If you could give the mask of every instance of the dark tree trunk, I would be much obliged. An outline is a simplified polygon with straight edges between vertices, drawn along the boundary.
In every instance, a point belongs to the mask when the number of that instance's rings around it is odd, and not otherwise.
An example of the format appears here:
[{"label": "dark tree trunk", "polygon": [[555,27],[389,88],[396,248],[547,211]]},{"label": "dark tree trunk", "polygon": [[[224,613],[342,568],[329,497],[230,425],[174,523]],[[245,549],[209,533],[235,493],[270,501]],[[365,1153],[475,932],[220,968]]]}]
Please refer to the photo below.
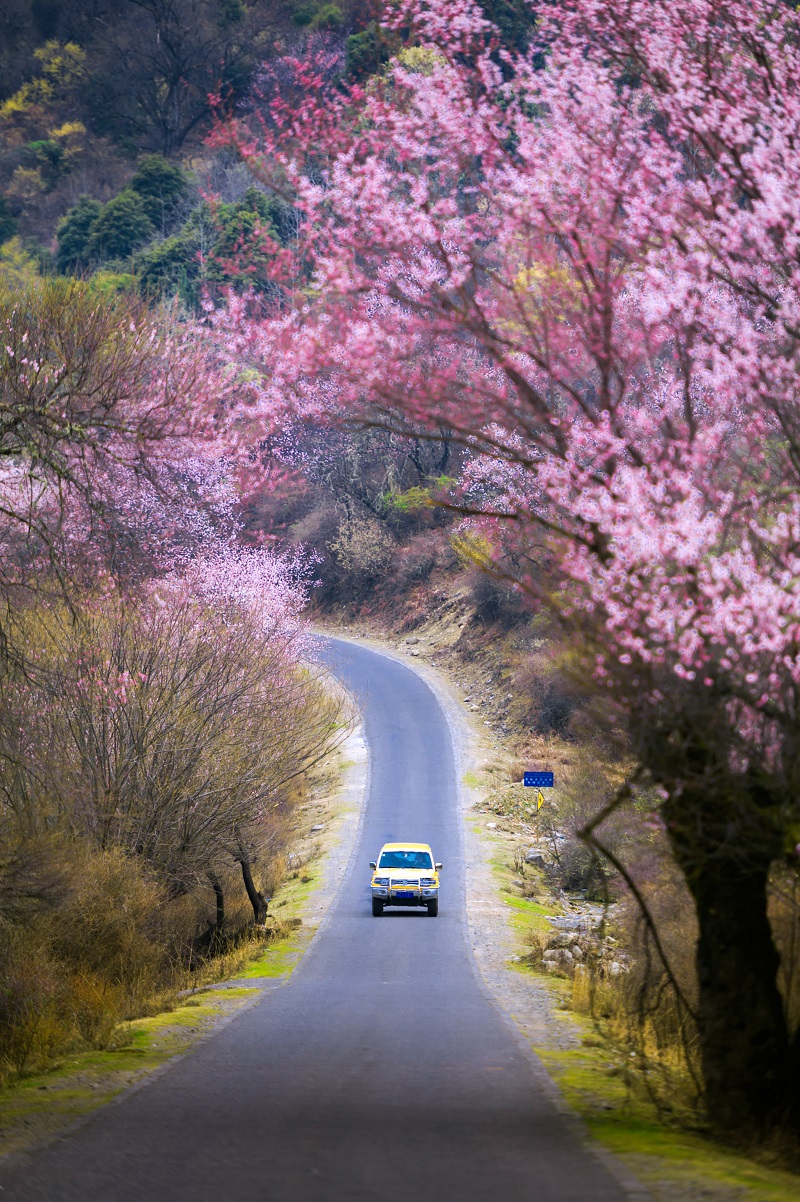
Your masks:
[{"label": "dark tree trunk", "polygon": [[257,925],[263,925],[265,921],[268,907],[268,900],[262,893],[258,891],[253,880],[250,863],[243,857],[240,862],[243,880],[254,914],[254,920]]},{"label": "dark tree trunk", "polygon": [[225,913],[224,894],[221,882],[217,874],[212,872],[207,875],[215,895],[216,911],[215,923],[212,930],[212,943],[218,941],[223,929],[225,918]]},{"label": "dark tree trunk", "polygon": [[711,1122],[721,1133],[750,1135],[795,1121],[789,1032],[777,982],[779,961],[767,915],[767,885],[771,862],[780,854],[780,841],[760,831],[761,839],[747,839],[749,823],[736,822],[735,806],[714,808],[707,796],[685,794],[666,803],[665,814],[673,849],[695,901],[699,928],[696,958],[698,985],[697,1016],[707,1108]]}]

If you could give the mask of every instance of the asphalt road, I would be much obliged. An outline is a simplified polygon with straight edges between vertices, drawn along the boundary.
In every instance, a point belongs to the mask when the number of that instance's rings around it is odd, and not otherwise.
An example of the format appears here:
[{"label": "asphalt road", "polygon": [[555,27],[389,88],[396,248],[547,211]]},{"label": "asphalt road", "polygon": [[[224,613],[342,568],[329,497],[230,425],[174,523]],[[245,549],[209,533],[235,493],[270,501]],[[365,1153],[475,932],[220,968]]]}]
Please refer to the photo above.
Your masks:
[{"label": "asphalt road", "polygon": [[[335,672],[362,701],[370,760],[369,798],[357,854],[324,927],[286,985],[277,989],[156,1080],[118,1104],[101,1110],[83,1127],[0,1177],[4,1199],[34,1202],[406,1202],[410,1199],[478,1202],[621,1202],[621,1190],[548,1100],[527,1057],[479,984],[467,943],[453,753],[447,722],[429,686],[404,665],[359,646],[331,640],[325,653]],[[434,920],[423,911],[390,911],[378,919],[371,917],[368,864],[385,840],[428,841],[444,865],[440,915]]]}]

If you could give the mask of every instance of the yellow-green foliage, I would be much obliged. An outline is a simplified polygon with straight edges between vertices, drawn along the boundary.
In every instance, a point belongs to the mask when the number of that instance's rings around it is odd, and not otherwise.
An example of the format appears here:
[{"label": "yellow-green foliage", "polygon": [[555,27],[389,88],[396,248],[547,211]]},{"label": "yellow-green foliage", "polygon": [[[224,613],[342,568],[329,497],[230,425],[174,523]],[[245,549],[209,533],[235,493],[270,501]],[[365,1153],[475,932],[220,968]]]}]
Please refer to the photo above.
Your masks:
[{"label": "yellow-green foliage", "polygon": [[436,69],[445,63],[443,56],[431,47],[419,46],[409,46],[403,48],[397,56],[397,61],[408,73],[430,76]]},{"label": "yellow-green foliage", "polygon": [[108,270],[99,270],[93,274],[89,281],[89,287],[102,295],[109,296],[120,294],[134,294],[136,289],[136,279],[133,274],[125,272],[116,272]]},{"label": "yellow-green foliage", "polygon": [[387,505],[402,512],[412,512],[416,510],[433,507],[435,503],[432,498],[432,491],[428,488],[414,486],[404,491],[396,493],[387,493],[386,498]]},{"label": "yellow-green foliage", "polygon": [[0,249],[0,286],[12,291],[20,290],[30,285],[38,276],[38,265],[35,259],[28,253],[19,237],[15,236],[4,243]]},{"label": "yellow-green foliage", "polygon": [[0,105],[0,121],[7,121],[26,113],[35,106],[45,106],[57,98],[60,93],[79,82],[84,70],[86,56],[81,47],[71,42],[61,45],[57,40],[50,40],[33,53],[41,66],[41,74],[22,85],[20,89]]},{"label": "yellow-green foliage", "polygon": [[464,530],[451,535],[450,541],[459,563],[463,566],[476,566],[483,569],[491,568],[492,560],[491,545],[485,536]]}]

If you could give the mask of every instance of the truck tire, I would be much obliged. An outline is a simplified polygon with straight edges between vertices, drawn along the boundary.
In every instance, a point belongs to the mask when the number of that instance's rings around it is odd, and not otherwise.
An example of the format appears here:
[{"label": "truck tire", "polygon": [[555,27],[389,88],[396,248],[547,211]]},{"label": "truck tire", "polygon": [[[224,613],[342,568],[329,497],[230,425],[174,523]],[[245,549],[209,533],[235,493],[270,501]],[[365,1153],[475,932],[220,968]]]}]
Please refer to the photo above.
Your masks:
[{"label": "truck tire", "polygon": [[427,902],[427,910],[428,916],[432,917],[436,917],[438,914],[438,907],[439,905],[438,898]]},{"label": "truck tire", "polygon": [[383,915],[384,903],[380,899],[372,897],[372,916],[377,917]]}]

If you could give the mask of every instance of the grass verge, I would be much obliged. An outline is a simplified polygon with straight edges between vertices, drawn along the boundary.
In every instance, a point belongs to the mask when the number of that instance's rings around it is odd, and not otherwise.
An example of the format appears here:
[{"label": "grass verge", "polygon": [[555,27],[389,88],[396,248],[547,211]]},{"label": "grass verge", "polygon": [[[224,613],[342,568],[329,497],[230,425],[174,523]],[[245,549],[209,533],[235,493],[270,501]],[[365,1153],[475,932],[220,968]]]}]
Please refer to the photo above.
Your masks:
[{"label": "grass verge", "polygon": [[521,958],[508,969],[546,986],[552,995],[554,1005],[574,1031],[581,1045],[569,1049],[532,1045],[569,1104],[577,1112],[596,1141],[623,1161],[659,1202],[794,1202],[800,1195],[800,1176],[779,1167],[779,1157],[761,1147],[745,1154],[721,1145],[707,1135],[692,1112],[675,1110],[669,1115],[648,1099],[640,1066],[630,1061],[629,1054],[614,1045],[591,1018],[571,1010],[572,982],[533,968],[526,957],[530,952],[529,937],[553,930],[547,916],[559,913],[559,904],[520,896],[513,885],[519,871],[513,863],[512,842],[496,830],[486,830],[485,821],[474,823],[491,855],[494,882],[507,909],[507,920]]},{"label": "grass verge", "polygon": [[[324,885],[325,854],[339,838],[346,806],[333,800],[339,790],[346,765],[339,763],[331,776],[327,798],[303,806],[295,839],[297,868],[289,871],[272,898],[265,932],[204,963],[191,974],[191,992],[153,999],[152,1009],[159,1012],[118,1025],[105,1048],[79,1052],[65,1057],[46,1070],[24,1076],[0,1090],[0,1159],[49,1141],[207,1036],[223,1022],[254,1001],[275,982],[289,977],[314,933],[314,924],[302,924],[318,889]],[[302,830],[319,830],[318,822],[324,824],[324,847],[318,834],[303,838]]]},{"label": "grass verge", "polygon": [[25,1078],[0,1093],[0,1155],[8,1155],[45,1140],[104,1104],[206,1035],[224,1019],[240,1010],[258,995],[256,987],[241,987],[222,990],[206,990],[183,1000],[170,1010],[123,1025],[116,1031],[114,1043],[108,1049],[85,1052],[69,1058],[52,1070]]},{"label": "grass verge", "polygon": [[800,1194],[800,1177],[769,1163],[768,1151],[745,1155],[718,1144],[700,1130],[692,1130],[689,1125],[665,1122],[652,1105],[636,1094],[621,1057],[591,1033],[585,1034],[586,1045],[574,1050],[535,1049],[568,1102],[582,1118],[592,1137],[620,1158],[651,1191],[658,1202],[687,1202],[696,1198],[716,1202],[794,1202]]}]

